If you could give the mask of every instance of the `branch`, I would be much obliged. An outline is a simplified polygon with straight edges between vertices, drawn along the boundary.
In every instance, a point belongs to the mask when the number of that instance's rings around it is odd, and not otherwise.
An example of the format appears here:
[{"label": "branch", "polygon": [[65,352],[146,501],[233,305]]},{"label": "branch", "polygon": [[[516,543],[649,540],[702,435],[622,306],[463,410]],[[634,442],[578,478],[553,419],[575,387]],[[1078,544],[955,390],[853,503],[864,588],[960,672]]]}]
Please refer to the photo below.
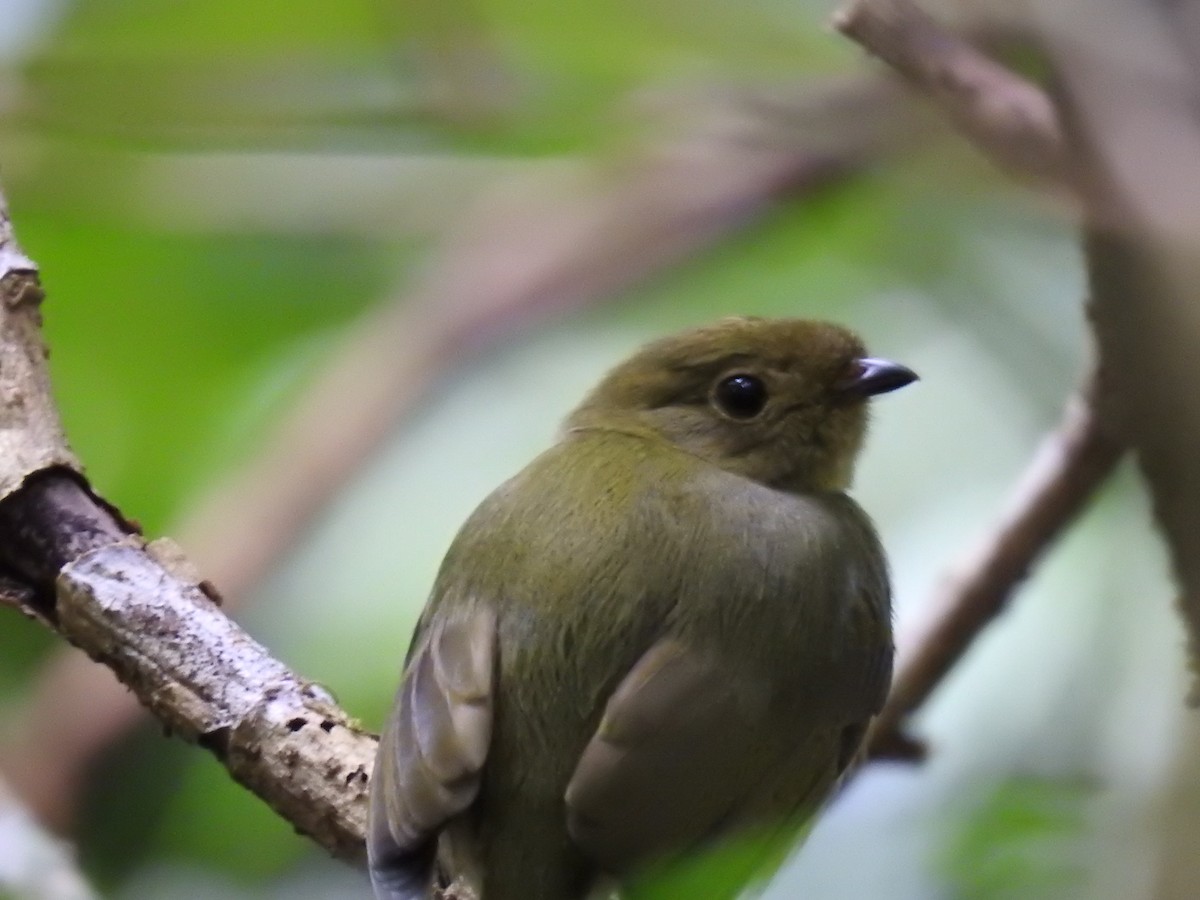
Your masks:
[{"label": "branch", "polygon": [[[1110,432],[1109,417],[1098,412],[1098,375],[1094,375],[1068,405],[1059,428],[1047,438],[1019,482],[1009,508],[992,533],[945,578],[931,605],[935,610],[922,634],[906,647],[902,646],[890,695],[868,738],[868,754],[877,758],[917,758],[925,752],[923,746],[904,732],[906,720],[928,697],[987,624],[1001,611],[1041,554],[1072,521],[1122,456],[1123,444]],[[985,55],[966,40],[944,29],[909,0],[852,0],[834,17],[834,27],[894,68],[912,86],[930,98],[962,132],[999,167],[1019,175],[1048,179],[1062,185],[1074,183],[1066,140],[1054,103],[1040,88]]]},{"label": "branch", "polygon": [[947,575],[931,605],[935,611],[925,631],[902,650],[889,696],[868,737],[868,755],[877,758],[915,758],[923,754],[922,746],[903,732],[908,717],[923,703],[983,629],[1003,609],[1032,566],[1080,512],[1123,455],[1123,447],[1097,413],[1099,378],[1095,373],[1068,403],[1061,424],[1045,438],[1015,489],[1008,509],[992,532]]},{"label": "branch", "polygon": [[164,553],[161,545],[146,545],[116,510],[98,498],[69,463],[46,375],[36,302],[42,297],[34,264],[19,251],[0,196],[0,297],[0,360],[7,362],[2,440],[13,455],[0,455],[0,570],[4,577],[0,600],[48,624],[95,659],[105,663],[174,732],[211,750],[234,777],[336,856],[361,859],[366,815],[366,785],[376,742],[353,723],[322,690],[289,671],[218,609],[215,590],[182,574],[179,553]]},{"label": "branch", "polygon": [[[1200,114],[1195,103],[1200,87],[1200,33],[1195,28],[1196,3],[1165,4],[1120,0],[1094,0],[1086,5],[1065,2],[1035,5],[1044,41],[1050,49],[1072,149],[1078,159],[1078,181],[1087,212],[1086,252],[1095,333],[1112,387],[1112,415],[1134,452],[1151,495],[1155,517],[1169,549],[1173,571],[1182,590],[1180,608],[1190,636],[1193,677],[1200,675],[1200,439],[1200,374],[1195,351],[1200,345],[1200,206]],[[1200,679],[1192,687],[1192,701],[1200,700]]]},{"label": "branch", "polygon": [[1067,184],[1067,150],[1056,110],[1048,96],[1036,85],[988,57],[964,39],[944,29],[909,0],[852,0],[833,17],[834,27],[886,63],[939,106],[966,137],[1000,168],[1017,175]]},{"label": "branch", "polygon": [[[249,788],[298,829],[340,858],[361,859],[366,816],[366,787],[377,741],[336,706],[327,692],[290,671],[219,610],[213,589],[178,574],[178,557],[123,531],[123,527],[74,475],[59,469],[31,475],[22,488],[0,502],[0,559],[8,572],[33,589],[30,595],[0,595],[7,602],[47,623],[94,659],[111,667],[121,681],[174,733],[213,752],[235,780]],[[62,561],[56,577],[50,571]]]},{"label": "branch", "polygon": [[40,304],[44,296],[37,274],[37,267],[22,251],[16,241],[6,203],[0,194],[0,497],[6,496],[18,488],[27,473],[55,466],[78,470],[78,462],[67,445],[58,413],[52,398],[45,360],[48,353],[40,338]]}]

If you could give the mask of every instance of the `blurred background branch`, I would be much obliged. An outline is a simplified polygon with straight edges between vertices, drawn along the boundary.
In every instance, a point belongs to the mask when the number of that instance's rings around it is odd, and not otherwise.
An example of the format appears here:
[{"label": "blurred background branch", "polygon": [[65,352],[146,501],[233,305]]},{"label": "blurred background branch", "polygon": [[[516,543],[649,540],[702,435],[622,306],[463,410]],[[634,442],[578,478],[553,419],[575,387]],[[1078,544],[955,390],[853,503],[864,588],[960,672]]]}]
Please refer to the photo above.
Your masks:
[{"label": "blurred background branch", "polygon": [[1047,10],[1041,23],[1060,81],[1071,145],[1078,163],[1087,209],[1087,265],[1093,292],[1093,323],[1113,391],[1109,412],[1135,453],[1152,495],[1156,517],[1171,551],[1173,568],[1183,590],[1181,609],[1189,626],[1193,655],[1200,649],[1200,505],[1196,501],[1200,478],[1200,373],[1196,365],[1196,348],[1200,346],[1200,251],[1195,240],[1200,231],[1200,167],[1200,35],[1195,31],[1199,11],[1192,3],[1170,7],[1104,0],[1082,31],[1076,27],[1080,10]]}]

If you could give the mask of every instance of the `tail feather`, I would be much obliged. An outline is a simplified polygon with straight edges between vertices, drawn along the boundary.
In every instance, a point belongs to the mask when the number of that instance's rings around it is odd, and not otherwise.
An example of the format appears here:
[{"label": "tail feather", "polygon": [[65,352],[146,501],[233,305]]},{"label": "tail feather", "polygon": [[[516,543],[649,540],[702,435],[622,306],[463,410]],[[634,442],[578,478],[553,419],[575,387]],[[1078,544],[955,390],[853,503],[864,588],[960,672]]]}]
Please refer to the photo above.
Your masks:
[{"label": "tail feather", "polygon": [[377,900],[428,900],[432,895],[433,847],[424,848],[416,853],[403,853],[389,847],[390,853],[373,842],[368,842],[368,861],[370,878]]}]

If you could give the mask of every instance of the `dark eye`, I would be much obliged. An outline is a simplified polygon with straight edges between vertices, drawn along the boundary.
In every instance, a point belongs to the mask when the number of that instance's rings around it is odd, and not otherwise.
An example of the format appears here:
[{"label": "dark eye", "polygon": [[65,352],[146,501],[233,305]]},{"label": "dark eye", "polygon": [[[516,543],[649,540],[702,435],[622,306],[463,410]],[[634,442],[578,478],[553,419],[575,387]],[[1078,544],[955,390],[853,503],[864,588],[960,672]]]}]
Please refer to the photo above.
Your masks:
[{"label": "dark eye", "polygon": [[721,411],[733,418],[742,419],[752,418],[759,414],[766,404],[768,397],[766,386],[760,378],[746,374],[734,374],[723,379],[714,387],[713,401]]}]

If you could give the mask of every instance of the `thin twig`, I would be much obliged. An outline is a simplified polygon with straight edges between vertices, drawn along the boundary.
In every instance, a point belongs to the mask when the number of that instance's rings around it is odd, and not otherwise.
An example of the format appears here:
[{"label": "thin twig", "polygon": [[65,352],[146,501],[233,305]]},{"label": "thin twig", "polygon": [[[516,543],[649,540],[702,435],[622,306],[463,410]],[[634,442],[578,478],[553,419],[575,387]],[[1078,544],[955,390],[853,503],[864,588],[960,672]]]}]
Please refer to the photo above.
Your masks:
[{"label": "thin twig", "polygon": [[1061,424],[1045,438],[1014,491],[1008,510],[989,534],[944,579],[932,606],[927,630],[902,647],[890,695],[868,738],[869,756],[877,758],[912,758],[921,756],[924,748],[904,732],[907,718],[925,701],[986,625],[1000,612],[1037,560],[1075,518],[1118,463],[1125,449],[1097,412],[1098,377],[1094,374],[1074,397],[1068,401]]},{"label": "thin twig", "polygon": [[1067,171],[1065,141],[1054,104],[1038,86],[988,57],[965,39],[945,29],[909,0],[852,0],[834,16],[833,26],[897,71],[945,112],[950,120],[995,164],[1013,174],[1065,183]]}]

